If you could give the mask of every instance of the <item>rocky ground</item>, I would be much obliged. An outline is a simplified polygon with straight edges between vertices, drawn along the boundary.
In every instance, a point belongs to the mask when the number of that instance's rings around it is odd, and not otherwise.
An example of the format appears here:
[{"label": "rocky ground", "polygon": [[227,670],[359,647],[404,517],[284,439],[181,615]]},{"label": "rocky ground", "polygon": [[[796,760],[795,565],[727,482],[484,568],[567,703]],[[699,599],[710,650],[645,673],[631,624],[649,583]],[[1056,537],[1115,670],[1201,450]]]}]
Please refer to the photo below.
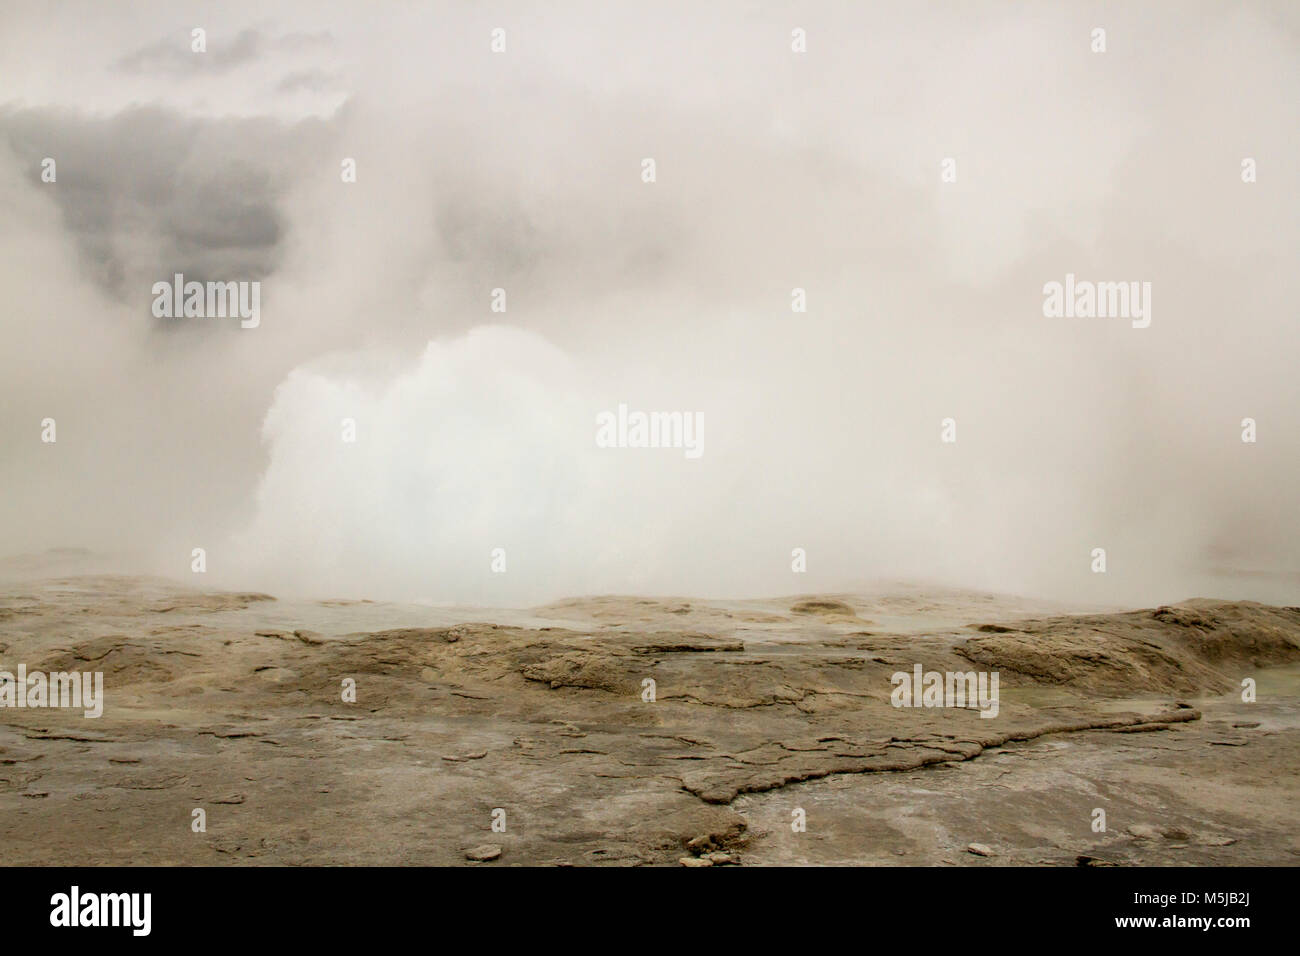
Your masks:
[{"label": "rocky ground", "polygon": [[[0,669],[103,671],[107,701],[101,719],[74,710],[0,708],[0,839],[7,864],[687,864],[1064,865],[1091,864],[1296,864],[1300,855],[1300,609],[1209,600],[1121,613],[1076,614],[991,595],[895,588],[876,593],[740,602],[593,597],[515,613],[352,602],[289,602],[266,595],[204,592],[157,579],[105,575],[27,576],[0,583]],[[919,664],[938,671],[996,670],[1000,676],[1000,714],[989,720],[973,709],[892,707],[890,676]],[[1257,681],[1258,701],[1241,701],[1241,680]],[[206,832],[191,828],[195,808],[206,813]],[[494,811],[504,811],[505,832],[493,831]],[[347,680],[355,681],[355,703],[342,699]],[[1105,811],[1106,831],[1094,832],[1097,809]]]}]

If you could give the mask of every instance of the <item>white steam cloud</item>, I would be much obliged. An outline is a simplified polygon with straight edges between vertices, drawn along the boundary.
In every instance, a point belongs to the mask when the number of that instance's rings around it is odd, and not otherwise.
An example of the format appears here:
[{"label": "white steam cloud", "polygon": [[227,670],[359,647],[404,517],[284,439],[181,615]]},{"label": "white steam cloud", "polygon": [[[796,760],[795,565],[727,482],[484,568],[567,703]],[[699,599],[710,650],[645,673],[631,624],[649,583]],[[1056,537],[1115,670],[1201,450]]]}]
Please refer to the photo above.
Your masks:
[{"label": "white steam cloud", "polygon": [[[72,545],[139,554],[120,566],[188,578],[191,548],[208,551],[207,583],[303,594],[517,605],[600,591],[743,597],[853,588],[881,578],[908,578],[1106,603],[1172,601],[1199,594],[1295,603],[1300,595],[1300,389],[1295,268],[1300,210],[1294,183],[1297,14],[1290,4],[835,5],[795,13],[745,4],[622,6],[574,1],[535,14],[455,4],[392,6],[381,19],[359,4],[228,4],[209,28],[210,60],[185,47],[197,15],[183,4],[77,5],[75,32],[39,5],[0,12],[0,53],[8,84],[0,108],[0,383],[0,522],[8,552]],[[261,325],[151,318],[151,285],[178,272],[202,280],[261,281]],[[1041,288],[1071,273],[1090,280],[1151,282],[1153,320],[1045,318]],[[596,415],[619,407],[703,414],[705,453],[596,447]],[[1108,574],[1090,573],[1092,548],[1107,548]],[[58,419],[58,444],[40,442],[43,418]],[[490,30],[507,29],[508,52],[490,53]],[[1106,26],[1108,52],[1091,53],[1090,31]],[[808,53],[790,51],[791,27],[807,30]],[[38,177],[45,156],[58,158],[57,184]],[[1258,443],[1239,441],[1244,417],[1258,421]],[[792,549],[806,549],[808,573],[791,574]],[[958,442],[940,443],[942,419],[956,419]],[[658,182],[640,181],[644,157],[657,159]],[[1242,158],[1258,162],[1258,182],[1241,182]],[[488,309],[496,287],[510,296],[506,314]],[[793,288],[807,290],[808,312],[790,311]],[[357,182],[339,180],[344,157],[356,159]],[[492,548],[505,548],[507,572],[491,572]],[[957,182],[939,179],[943,158],[956,160]],[[342,420],[356,420],[356,443],[342,442]]]}]

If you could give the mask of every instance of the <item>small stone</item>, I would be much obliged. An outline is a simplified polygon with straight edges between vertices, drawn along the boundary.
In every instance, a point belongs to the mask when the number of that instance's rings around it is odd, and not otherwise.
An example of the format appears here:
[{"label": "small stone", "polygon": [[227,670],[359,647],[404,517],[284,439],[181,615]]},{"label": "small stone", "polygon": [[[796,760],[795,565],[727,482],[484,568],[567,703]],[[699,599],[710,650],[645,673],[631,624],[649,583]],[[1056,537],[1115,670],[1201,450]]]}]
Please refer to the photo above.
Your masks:
[{"label": "small stone", "polygon": [[707,854],[707,858],[715,865],[737,865],[738,861],[732,854],[725,852],[718,851]]},{"label": "small stone", "polygon": [[1153,826],[1141,824],[1132,825],[1127,828],[1129,833],[1136,838],[1141,839],[1156,839],[1162,836],[1160,830]]},{"label": "small stone", "polygon": [[1259,721],[1249,721],[1247,722],[1240,722],[1232,724],[1232,727],[1238,729],[1250,729],[1257,728],[1261,725]]},{"label": "small stone", "polygon": [[485,862],[495,860],[501,857],[502,853],[502,849],[499,845],[485,844],[465,850],[465,859],[478,862]]},{"label": "small stone", "polygon": [[1216,834],[1201,834],[1196,840],[1197,845],[1216,847],[1228,846],[1237,842],[1235,838]]},{"label": "small stone", "polygon": [[691,867],[709,867],[714,865],[712,860],[707,857],[683,857],[678,861],[682,866]]},{"label": "small stone", "polygon": [[255,677],[268,682],[278,684],[284,684],[296,680],[298,675],[290,669],[274,666],[266,666],[255,669]]},{"label": "small stone", "polygon": [[458,763],[463,761],[481,759],[486,756],[486,751],[476,751],[467,753],[460,755],[442,755],[441,759],[448,762]]},{"label": "small stone", "polygon": [[983,857],[993,857],[997,855],[989,846],[979,843],[971,843],[966,848],[968,853]]}]

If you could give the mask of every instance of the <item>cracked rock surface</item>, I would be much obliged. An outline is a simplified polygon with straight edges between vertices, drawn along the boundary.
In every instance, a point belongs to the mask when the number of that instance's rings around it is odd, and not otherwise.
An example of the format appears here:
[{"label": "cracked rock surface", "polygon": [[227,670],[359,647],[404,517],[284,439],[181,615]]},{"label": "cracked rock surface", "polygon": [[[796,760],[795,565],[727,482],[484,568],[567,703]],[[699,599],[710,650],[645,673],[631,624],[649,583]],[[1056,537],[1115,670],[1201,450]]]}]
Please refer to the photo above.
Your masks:
[{"label": "cracked rock surface", "polygon": [[[1300,610],[1244,602],[1190,601],[1157,609],[1088,614],[978,593],[909,589],[751,601],[603,597],[571,600],[526,611],[478,611],[350,601],[285,601],[264,594],[197,591],[158,579],[87,575],[0,583],[0,670],[104,672],[104,716],[88,720],[79,710],[0,708],[0,836],[11,864],[408,864],[717,865],[781,863],[984,865],[1110,863],[1295,863],[1300,852]],[[973,708],[892,707],[891,674],[924,671],[1000,673],[999,711],[991,720]],[[1244,678],[1257,681],[1258,701],[1240,701]],[[193,810],[206,812],[206,833],[191,830]],[[806,816],[805,831],[790,828],[796,809]],[[1093,829],[1098,807],[1106,812],[1106,830]],[[347,681],[355,683],[355,703],[342,699]]]}]

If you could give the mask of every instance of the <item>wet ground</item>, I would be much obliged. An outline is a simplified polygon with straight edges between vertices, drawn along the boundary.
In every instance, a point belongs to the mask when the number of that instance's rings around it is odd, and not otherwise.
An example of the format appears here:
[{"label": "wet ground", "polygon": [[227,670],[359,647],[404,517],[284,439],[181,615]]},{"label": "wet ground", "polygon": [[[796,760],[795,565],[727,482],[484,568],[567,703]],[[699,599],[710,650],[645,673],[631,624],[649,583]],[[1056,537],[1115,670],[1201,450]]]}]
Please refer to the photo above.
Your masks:
[{"label": "wet ground", "polygon": [[[995,595],[896,587],[871,593],[735,602],[604,597],[511,612],[348,602],[279,601],[267,595],[199,591],[157,579],[87,575],[12,579],[0,586],[0,669],[102,671],[107,695],[101,719],[62,709],[0,709],[0,839],[10,864],[696,864],[1042,865],[1295,863],[1300,852],[1300,611],[1242,602],[1196,602],[1126,613],[1080,613]],[[891,675],[917,664],[941,671],[999,671],[1000,714],[987,720],[971,709],[893,707]],[[1257,681],[1257,702],[1241,702],[1240,682]],[[494,862],[470,862],[466,853],[487,844]]]}]

